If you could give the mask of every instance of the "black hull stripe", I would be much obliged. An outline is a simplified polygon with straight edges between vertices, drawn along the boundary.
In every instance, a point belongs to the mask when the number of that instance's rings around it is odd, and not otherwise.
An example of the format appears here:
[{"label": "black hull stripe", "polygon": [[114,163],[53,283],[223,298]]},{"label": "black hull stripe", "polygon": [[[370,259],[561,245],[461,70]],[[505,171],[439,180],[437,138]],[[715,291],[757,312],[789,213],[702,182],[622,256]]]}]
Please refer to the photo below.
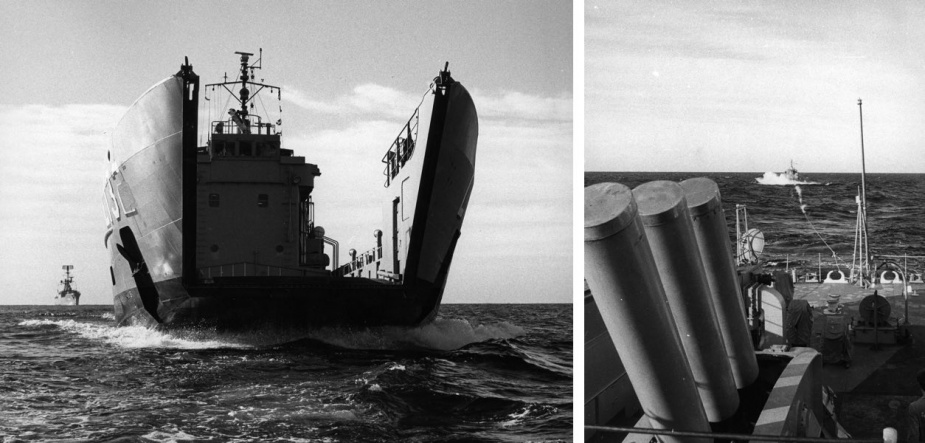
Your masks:
[{"label": "black hull stripe", "polygon": [[427,143],[420,182],[420,189],[416,203],[411,235],[409,241],[408,260],[404,274],[404,285],[413,285],[417,284],[418,269],[425,231],[426,222],[430,211],[430,205],[432,198],[437,167],[442,142],[450,92],[453,84],[448,85],[444,94],[437,93],[434,102]]},{"label": "black hull stripe", "polygon": [[183,65],[178,75],[184,80],[183,87],[183,124],[182,147],[182,228],[183,237],[182,242],[182,275],[184,284],[195,284],[197,277],[196,263],[197,191],[197,144],[198,120],[198,94],[199,78],[192,70],[192,65]]},{"label": "black hull stripe", "polygon": [[314,328],[324,326],[369,326],[396,325],[415,326],[435,315],[442,290],[441,286],[423,282],[411,291],[399,285],[384,285],[370,281],[365,285],[338,279],[325,283],[317,282],[314,288],[306,284],[280,284],[272,285],[265,281],[261,283],[199,286],[188,291],[180,278],[154,283],[160,296],[157,312],[160,322],[147,311],[137,288],[131,288],[116,295],[114,301],[117,324],[172,328],[199,325],[208,325],[230,330],[241,330],[265,327],[284,328]]}]

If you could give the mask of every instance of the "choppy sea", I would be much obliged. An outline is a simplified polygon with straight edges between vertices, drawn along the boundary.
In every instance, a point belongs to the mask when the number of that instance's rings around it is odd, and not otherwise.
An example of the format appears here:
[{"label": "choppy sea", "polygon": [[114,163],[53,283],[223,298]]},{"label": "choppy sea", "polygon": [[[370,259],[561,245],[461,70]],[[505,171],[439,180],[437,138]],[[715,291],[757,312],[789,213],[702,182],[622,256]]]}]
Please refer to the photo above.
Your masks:
[{"label": "choppy sea", "polygon": [[0,433],[3,443],[25,441],[211,442],[256,441],[330,442],[421,441],[557,441],[572,440],[572,305],[443,305],[436,321],[418,328],[335,329],[277,332],[223,334],[208,330],[164,332],[137,327],[114,327],[112,306],[0,306]]},{"label": "choppy sea", "polygon": [[[764,234],[765,246],[762,258],[769,261],[771,267],[795,267],[813,270],[820,267],[824,269],[844,268],[852,262],[855,246],[858,204],[856,200],[861,184],[861,174],[827,173],[801,173],[800,183],[790,183],[780,180],[765,180],[774,177],[773,173],[721,173],[675,172],[666,173],[586,172],[585,186],[603,182],[621,183],[631,188],[653,180],[679,181],[695,177],[707,177],[718,183],[731,239],[735,239],[736,205],[747,205],[748,228],[757,228]],[[916,257],[925,257],[925,174],[876,174],[866,174],[865,181],[870,251],[873,255],[892,256],[891,260],[921,274],[925,271],[925,260]],[[761,184],[758,179],[776,184]]]}]

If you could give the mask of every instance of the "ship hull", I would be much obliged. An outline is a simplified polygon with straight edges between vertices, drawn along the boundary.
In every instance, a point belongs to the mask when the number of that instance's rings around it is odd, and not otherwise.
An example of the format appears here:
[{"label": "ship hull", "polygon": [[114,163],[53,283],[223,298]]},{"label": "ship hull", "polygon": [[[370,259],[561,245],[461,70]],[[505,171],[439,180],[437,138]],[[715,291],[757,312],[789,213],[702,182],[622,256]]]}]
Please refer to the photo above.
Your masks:
[{"label": "ship hull", "polygon": [[421,321],[429,321],[437,315],[453,257],[474,183],[474,170],[478,132],[478,121],[474,104],[468,92],[462,85],[455,82],[445,94],[445,103],[437,101],[430,126],[428,144],[435,143],[436,149],[429,146],[421,175],[421,186],[409,243],[408,267],[405,271],[410,280],[409,286],[416,288],[439,288],[435,296],[429,300],[428,315]]},{"label": "ship hull", "polygon": [[69,294],[64,295],[55,297],[54,301],[55,305],[72,306],[79,306],[79,295]]},{"label": "ship hull", "polygon": [[341,278],[243,277],[231,282],[216,279],[214,284],[190,288],[183,285],[180,278],[153,284],[160,297],[156,308],[152,311],[148,309],[138,288],[130,288],[116,295],[114,301],[116,322],[120,325],[164,326],[175,327],[202,326],[215,327],[222,330],[311,328],[332,325],[378,326],[385,325],[417,325],[430,315],[430,302],[439,296],[439,288],[433,286],[421,289],[412,296],[401,286],[360,278]]},{"label": "ship hull", "polygon": [[111,216],[105,243],[110,252],[116,323],[123,325],[174,327],[209,325],[222,329],[277,328],[309,328],[333,325],[418,325],[431,320],[437,315],[472,185],[477,129],[477,119],[471,98],[461,86],[439,104],[440,121],[431,124],[425,163],[420,180],[421,185],[416,206],[421,214],[410,234],[413,245],[407,263],[415,263],[414,271],[399,282],[374,278],[344,277],[309,272],[307,276],[279,275],[274,272],[253,272],[244,276],[215,276],[189,272],[195,251],[185,245],[196,243],[184,235],[195,222],[195,201],[190,201],[190,183],[183,180],[194,174],[184,174],[189,148],[185,134],[196,114],[184,116],[184,80],[176,75],[149,89],[129,110],[114,132],[112,172],[105,193]]}]

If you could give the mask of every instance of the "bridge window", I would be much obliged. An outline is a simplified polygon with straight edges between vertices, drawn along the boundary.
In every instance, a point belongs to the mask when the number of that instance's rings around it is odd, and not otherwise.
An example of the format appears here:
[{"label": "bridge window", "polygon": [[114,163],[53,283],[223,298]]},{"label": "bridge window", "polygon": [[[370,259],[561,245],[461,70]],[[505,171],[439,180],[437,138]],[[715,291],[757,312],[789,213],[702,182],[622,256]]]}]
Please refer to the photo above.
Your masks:
[{"label": "bridge window", "polygon": [[219,194],[215,193],[211,193],[213,194],[209,194],[209,206],[212,207],[219,207],[220,205],[220,201]]},{"label": "bridge window", "polygon": [[263,157],[272,157],[274,152],[274,148],[273,144],[265,142],[257,142],[258,150],[258,156]]},{"label": "bridge window", "polygon": [[230,147],[225,141],[219,141],[213,140],[213,154],[217,156],[224,156],[228,154],[227,151],[229,149],[233,149],[233,143]]},{"label": "bridge window", "polygon": [[268,195],[266,194],[259,194],[258,197],[257,202],[257,206],[263,208],[267,207],[268,205]]},{"label": "bridge window", "polygon": [[253,152],[252,143],[249,141],[239,141],[239,156],[253,156]]}]

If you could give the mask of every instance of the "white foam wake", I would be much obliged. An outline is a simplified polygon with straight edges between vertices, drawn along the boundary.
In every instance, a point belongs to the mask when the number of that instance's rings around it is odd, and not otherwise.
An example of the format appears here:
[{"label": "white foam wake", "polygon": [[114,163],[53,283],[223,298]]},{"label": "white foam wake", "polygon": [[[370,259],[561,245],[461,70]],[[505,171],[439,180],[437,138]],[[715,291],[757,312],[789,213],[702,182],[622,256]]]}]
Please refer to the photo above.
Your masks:
[{"label": "white foam wake", "polygon": [[159,443],[178,443],[182,441],[195,441],[199,439],[195,436],[176,429],[174,429],[168,432],[162,431],[153,431],[141,437]]},{"label": "white foam wake", "polygon": [[120,327],[99,324],[78,322],[73,320],[24,320],[17,325],[31,327],[47,325],[54,325],[66,331],[77,334],[90,340],[97,340],[125,348],[209,349],[224,348],[249,348],[250,346],[239,343],[222,340],[213,334],[184,331],[168,332],[151,329],[140,326],[126,326]]},{"label": "white foam wake", "polygon": [[806,207],[807,205],[803,203],[802,196],[802,190],[799,185],[798,185],[794,187],[794,188],[798,196],[800,205],[800,210],[804,213],[802,214],[806,215]]},{"label": "white foam wake", "polygon": [[357,330],[344,328],[323,328],[311,334],[310,338],[340,347],[351,349],[386,350],[419,349],[451,350],[458,349],[469,344],[494,339],[507,339],[519,336],[525,333],[523,328],[507,322],[486,325],[482,324],[474,326],[464,319],[449,319],[437,317],[432,323],[417,327],[380,327]]},{"label": "white foam wake", "polygon": [[759,184],[768,185],[819,185],[822,183],[809,181],[797,181],[789,179],[783,174],[772,172],[765,172],[763,176],[755,179]]},{"label": "white foam wake", "polygon": [[418,349],[455,350],[472,343],[496,339],[508,339],[523,335],[525,329],[507,322],[474,326],[464,319],[449,319],[437,317],[432,323],[417,327],[389,326],[359,329],[343,327],[326,327],[315,330],[273,331],[254,331],[238,334],[221,334],[208,330],[175,330],[167,331],[152,329],[141,326],[116,326],[92,323],[84,323],[72,320],[24,320],[18,325],[28,327],[52,325],[91,340],[101,341],[127,349],[146,348],[189,349],[252,348],[289,342],[306,338],[312,339],[343,348],[362,350],[397,350]]}]

